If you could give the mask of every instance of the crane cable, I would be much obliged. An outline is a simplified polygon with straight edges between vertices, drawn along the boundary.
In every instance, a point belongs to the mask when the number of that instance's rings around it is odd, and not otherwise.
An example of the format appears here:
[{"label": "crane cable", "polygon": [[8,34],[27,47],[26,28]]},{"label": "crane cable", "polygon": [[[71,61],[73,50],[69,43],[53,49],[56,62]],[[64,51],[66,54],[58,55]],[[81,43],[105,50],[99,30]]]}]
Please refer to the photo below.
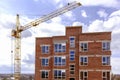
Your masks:
[{"label": "crane cable", "polygon": [[13,71],[13,46],[14,42],[13,44],[13,38],[11,36],[11,75],[10,76],[11,80],[12,80],[13,74],[14,74]]}]

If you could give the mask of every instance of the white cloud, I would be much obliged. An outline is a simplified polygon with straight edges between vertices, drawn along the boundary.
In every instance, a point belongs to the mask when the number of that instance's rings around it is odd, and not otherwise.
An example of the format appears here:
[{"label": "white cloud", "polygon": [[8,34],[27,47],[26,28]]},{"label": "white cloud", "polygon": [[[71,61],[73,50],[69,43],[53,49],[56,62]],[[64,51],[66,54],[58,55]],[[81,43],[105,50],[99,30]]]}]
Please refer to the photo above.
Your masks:
[{"label": "white cloud", "polygon": [[118,27],[120,24],[120,16],[115,16],[110,18],[106,21],[104,21],[104,27],[110,29],[110,28],[114,28],[115,32],[114,30],[115,33],[120,31],[116,31],[120,29]]},{"label": "white cloud", "polygon": [[120,10],[113,12],[110,16],[110,17],[119,16],[120,16]]},{"label": "white cloud", "polygon": [[112,73],[116,74],[120,74],[120,64],[117,62],[120,62],[120,58],[119,57],[115,57],[111,59],[111,65],[113,65],[112,68]]},{"label": "white cloud", "polygon": [[35,52],[35,46],[34,48],[35,44],[34,46],[35,41],[35,37],[26,37],[28,38],[23,38],[21,41],[21,54],[22,58],[21,56],[22,59],[26,58],[28,54],[30,54],[35,55],[34,50]]},{"label": "white cloud", "polygon": [[[0,43],[1,47],[0,52],[1,52],[0,61],[0,65],[10,65],[11,63],[11,42],[10,38],[3,36],[5,37],[1,36],[3,37],[0,37]],[[3,32],[2,35],[4,34]],[[0,33],[0,35],[1,35],[1,34]]]},{"label": "white cloud", "polygon": [[[119,25],[120,25],[120,16],[118,16],[120,13],[118,13],[119,12],[119,10],[112,13],[109,17],[104,21],[104,20],[96,20],[92,22],[91,24],[89,25],[89,28],[88,31],[103,31],[103,30],[112,31],[113,33],[120,33],[119,31],[120,31]],[[114,14],[114,16],[111,17],[111,15],[113,15],[113,13],[116,13],[116,15]],[[118,13],[118,14],[117,14]]]},{"label": "white cloud", "polygon": [[35,0],[33,1],[38,2],[40,0]]},{"label": "white cloud", "polygon": [[72,11],[70,11],[66,13],[65,12],[64,16],[69,18],[73,18],[74,15]]},{"label": "white cloud", "polygon": [[55,3],[59,3],[61,0],[54,0]]},{"label": "white cloud", "polygon": [[118,0],[96,0],[98,1],[94,0],[75,0],[78,1],[81,3],[82,3],[83,6],[101,6],[110,7],[119,8],[120,7],[119,3],[120,5],[120,1]]},{"label": "white cloud", "polygon": [[97,13],[99,16],[100,17],[106,18],[108,15],[105,11],[106,10],[101,9],[103,10],[99,10]]},{"label": "white cloud", "polygon": [[71,25],[74,26],[82,26],[84,24],[80,22],[75,22]]},{"label": "white cloud", "polygon": [[58,8],[62,8],[64,6],[61,2],[61,4],[59,4]]},{"label": "white cloud", "polygon": [[0,61],[0,65],[10,65],[11,63],[11,38],[10,40],[11,33],[11,29],[10,28],[14,27],[10,24],[14,22],[13,20],[15,18],[11,16],[13,15],[8,15],[7,13],[7,15],[0,13],[0,43],[1,47],[0,52],[1,52]]},{"label": "white cloud", "polygon": [[81,15],[86,18],[87,17],[88,17],[85,11],[86,10],[81,10]]},{"label": "white cloud", "polygon": [[93,32],[97,31],[101,32],[99,31],[103,31],[103,21],[101,20],[96,20],[94,21],[89,25],[88,30],[89,32]]},{"label": "white cloud", "polygon": [[120,49],[120,33],[113,33],[112,36],[112,42],[111,46],[112,54],[113,56],[117,56],[120,57],[120,53],[119,55]]},{"label": "white cloud", "polygon": [[65,29],[65,26],[59,23],[53,22],[51,23],[43,23],[38,26],[38,27],[33,29],[32,32],[34,29],[34,34],[32,34],[36,37],[45,37],[59,35],[64,35],[65,31],[64,33]]},{"label": "white cloud", "polygon": [[[14,26],[13,22],[14,23],[15,23],[14,19],[15,21],[15,16],[7,14],[0,13],[0,27],[9,28],[13,28]],[[11,24],[12,24],[12,25],[11,26]]]},{"label": "white cloud", "polygon": [[88,28],[87,29],[88,26],[81,22],[75,21],[77,22],[73,22],[72,26],[82,26],[82,32],[87,32]]},{"label": "white cloud", "polygon": [[52,22],[57,23],[61,23],[62,20],[61,17],[56,17],[52,19],[51,18]]},{"label": "white cloud", "polygon": [[104,24],[103,24],[105,28],[110,29],[114,30],[113,31],[113,33],[120,33],[120,27],[119,29],[120,21],[120,10],[114,12],[109,16],[108,20],[104,21]]}]

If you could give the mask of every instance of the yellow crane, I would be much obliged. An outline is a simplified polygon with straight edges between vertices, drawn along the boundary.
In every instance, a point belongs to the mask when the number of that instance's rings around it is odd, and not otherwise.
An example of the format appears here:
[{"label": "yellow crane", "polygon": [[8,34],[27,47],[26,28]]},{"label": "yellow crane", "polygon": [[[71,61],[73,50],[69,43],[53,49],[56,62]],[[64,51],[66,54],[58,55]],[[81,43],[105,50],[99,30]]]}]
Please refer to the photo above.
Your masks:
[{"label": "yellow crane", "polygon": [[73,9],[76,8],[82,4],[76,1],[75,1],[71,3],[69,3],[65,6],[50,13],[49,14],[35,20],[23,26],[20,25],[19,19],[19,15],[17,13],[16,20],[16,25],[15,29],[12,30],[11,35],[13,38],[14,36],[14,80],[20,80],[21,72],[21,32],[26,30],[32,27],[34,27],[38,25],[43,22],[47,21],[55,17],[60,15]]}]

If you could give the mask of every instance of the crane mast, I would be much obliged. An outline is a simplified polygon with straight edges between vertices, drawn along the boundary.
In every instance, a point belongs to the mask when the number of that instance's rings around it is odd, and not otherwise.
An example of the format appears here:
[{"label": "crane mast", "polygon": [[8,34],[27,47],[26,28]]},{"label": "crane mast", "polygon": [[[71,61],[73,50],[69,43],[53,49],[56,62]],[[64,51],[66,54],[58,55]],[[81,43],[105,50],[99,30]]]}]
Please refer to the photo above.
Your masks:
[{"label": "crane mast", "polygon": [[15,38],[14,42],[15,41],[14,47],[15,45],[14,49],[15,47],[14,52],[15,50],[14,57],[14,71],[15,75],[13,76],[15,76],[15,80],[20,80],[21,64],[21,33],[19,31],[20,27],[19,16],[18,14],[16,17],[16,34],[15,32],[16,36],[14,36]]},{"label": "crane mast", "polygon": [[20,80],[21,68],[21,32],[30,28],[38,25],[43,22],[47,21],[64,13],[69,11],[80,6],[81,4],[78,2],[75,1],[71,3],[67,3],[69,4],[65,6],[50,13],[49,14],[35,20],[23,26],[20,25],[19,19],[19,15],[17,15],[16,20],[16,28],[12,30],[11,36],[15,38],[14,43],[15,43],[14,52],[14,79],[16,80]]}]

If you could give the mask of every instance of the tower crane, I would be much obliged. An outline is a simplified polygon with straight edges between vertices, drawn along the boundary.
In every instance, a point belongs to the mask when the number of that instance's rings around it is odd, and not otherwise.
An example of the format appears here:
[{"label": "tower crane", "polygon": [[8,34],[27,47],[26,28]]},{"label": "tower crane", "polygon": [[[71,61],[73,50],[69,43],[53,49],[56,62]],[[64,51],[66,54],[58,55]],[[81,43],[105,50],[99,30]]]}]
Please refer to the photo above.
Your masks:
[{"label": "tower crane", "polygon": [[21,32],[26,30],[32,27],[34,27],[38,25],[43,22],[47,21],[64,13],[69,11],[82,5],[80,4],[82,3],[80,3],[76,1],[75,1],[71,3],[69,3],[65,6],[50,13],[49,14],[35,20],[23,26],[20,25],[19,16],[17,13],[16,20],[16,25],[15,30],[14,28],[11,32],[11,36],[14,37],[14,79],[16,80],[20,80],[21,70]]}]

